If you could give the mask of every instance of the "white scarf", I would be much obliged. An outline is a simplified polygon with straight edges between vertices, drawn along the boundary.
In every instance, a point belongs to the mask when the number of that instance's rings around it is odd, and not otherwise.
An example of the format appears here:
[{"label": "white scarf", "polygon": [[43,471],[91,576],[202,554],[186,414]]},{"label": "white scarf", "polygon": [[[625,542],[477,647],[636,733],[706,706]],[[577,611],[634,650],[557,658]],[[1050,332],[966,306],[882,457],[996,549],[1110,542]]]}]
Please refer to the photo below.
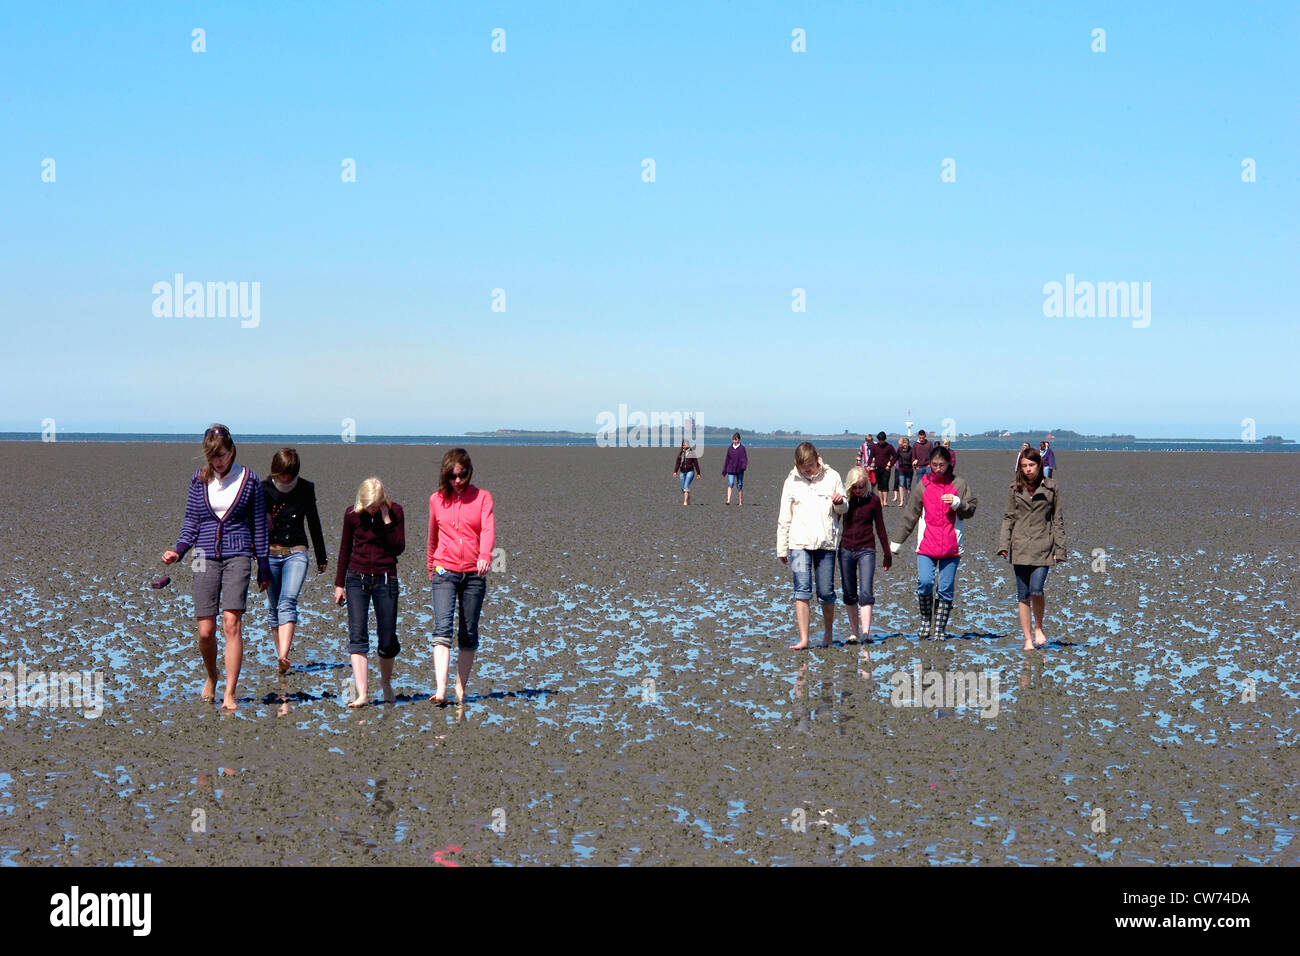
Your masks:
[{"label": "white scarf", "polygon": [[295,488],[298,482],[298,478],[296,475],[290,483],[282,483],[272,478],[272,483],[276,490],[282,494],[288,494]]}]

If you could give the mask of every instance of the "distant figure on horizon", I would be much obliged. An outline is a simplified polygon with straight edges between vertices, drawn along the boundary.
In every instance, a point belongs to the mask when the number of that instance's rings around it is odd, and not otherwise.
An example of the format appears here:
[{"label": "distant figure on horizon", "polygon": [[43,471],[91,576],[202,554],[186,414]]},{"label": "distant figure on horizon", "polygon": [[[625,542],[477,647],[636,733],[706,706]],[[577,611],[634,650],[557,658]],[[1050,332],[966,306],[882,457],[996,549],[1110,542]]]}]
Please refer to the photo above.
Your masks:
[{"label": "distant figure on horizon", "polygon": [[810,608],[814,585],[823,610],[824,626],[823,648],[831,646],[835,597],[834,583],[836,556],[842,532],[842,516],[850,509],[840,477],[834,470],[824,465],[814,445],[806,441],[798,445],[795,452],[795,465],[786,478],[782,489],[777,528],[777,556],[792,572],[796,618],[800,640],[789,649],[802,650],[809,648]]},{"label": "distant figure on horizon", "polygon": [[915,527],[917,534],[918,607],[922,624],[918,634],[923,639],[930,636],[933,616],[933,637],[943,640],[955,596],[955,576],[962,552],[963,522],[975,514],[977,500],[964,479],[950,474],[951,460],[947,449],[936,447],[931,452],[929,473],[919,479],[920,487],[917,498],[912,500],[889,547],[896,554]]},{"label": "distant figure on horizon", "polygon": [[326,572],[328,562],[313,482],[299,477],[300,460],[295,449],[285,447],[276,452],[272,459],[269,477],[262,482],[268,522],[270,583],[267,590],[269,622],[281,674],[287,673],[291,665],[289,655],[298,619],[298,598],[308,573],[309,564],[305,523],[310,532],[316,555],[318,574]]},{"label": "distant figure on horizon", "polygon": [[872,493],[864,468],[856,466],[848,472],[845,480],[848,490],[848,509],[843,521],[843,530],[838,550],[838,559],[844,604],[849,615],[853,638],[862,645],[861,660],[869,662],[870,629],[875,600],[873,586],[876,561],[876,543],[878,538],[883,557],[882,570],[888,570],[892,564],[892,555],[882,513],[883,503]]},{"label": "distant figure on horizon", "polygon": [[912,459],[915,472],[915,477],[919,480],[929,473],[931,452],[934,446],[929,440],[925,429],[920,429],[917,440],[912,446]]},{"label": "distant figure on horizon", "polygon": [[697,455],[687,439],[683,439],[675,463],[673,476],[679,478],[683,497],[682,506],[688,506],[690,501],[690,488],[693,481],[701,472]]},{"label": "distant figure on horizon", "polygon": [[242,622],[254,560],[256,564],[259,590],[265,590],[270,579],[265,502],[261,482],[252,470],[235,464],[237,448],[226,426],[215,423],[204,432],[202,448],[205,463],[190,479],[183,527],[175,547],[162,553],[162,563],[171,565],[195,547],[193,595],[199,649],[208,675],[200,699],[215,701],[216,671],[216,611],[223,610],[226,683],[222,709],[237,710],[235,692],[242,665]]},{"label": "distant figure on horizon", "polygon": [[494,500],[489,492],[471,484],[474,468],[465,448],[453,448],[444,455],[440,467],[437,490],[431,495],[426,558],[432,590],[436,689],[431,701],[445,704],[452,632],[458,610],[456,701],[463,707],[466,701],[467,687],[479,642],[478,625],[486,593],[486,580],[495,546]]},{"label": "distant figure on horizon", "polygon": [[368,618],[370,603],[374,604],[382,689],[385,702],[392,703],[396,699],[391,684],[395,658],[402,651],[396,629],[400,590],[397,569],[397,558],[405,549],[404,513],[401,505],[391,500],[378,476],[361,481],[354,504],[345,510],[334,593],[335,605],[343,604],[346,598],[349,635],[348,648],[357,697],[348,704],[349,709],[368,705],[367,655],[369,648]]},{"label": "distant figure on horizon", "polygon": [[1031,448],[1029,442],[1023,442],[1017,456],[1014,473],[1017,476],[1020,472],[1020,467],[1022,458]]},{"label": "distant figure on horizon", "polygon": [[1051,478],[1055,469],[1055,458],[1054,453],[1050,446],[1050,439],[1045,439],[1040,442],[1039,453],[1041,457],[1044,477]]},{"label": "distant figure on horizon", "polygon": [[955,452],[951,447],[951,440],[945,436],[941,442],[940,446],[949,451],[951,462],[951,473],[955,474],[956,460]]},{"label": "distant figure on horizon", "polygon": [[1023,651],[1044,647],[1048,640],[1044,632],[1045,607],[1044,586],[1050,567],[1065,560],[1067,555],[1060,491],[1054,479],[1045,476],[1042,460],[1037,451],[1030,449],[1021,454],[1020,470],[1010,487],[999,537],[999,555],[1012,563],[1016,579],[1018,616],[1024,640]]},{"label": "distant figure on horizon", "polygon": [[743,507],[743,486],[744,474],[747,468],[747,451],[741,440],[739,432],[733,434],[731,443],[727,451],[723,470],[723,474],[727,480],[726,505],[730,506],[733,488],[737,494],[739,506]]},{"label": "distant figure on horizon", "polygon": [[896,503],[899,507],[903,506],[910,495],[913,479],[914,468],[913,459],[913,450],[908,436],[900,436],[897,452],[897,478],[895,483]]}]

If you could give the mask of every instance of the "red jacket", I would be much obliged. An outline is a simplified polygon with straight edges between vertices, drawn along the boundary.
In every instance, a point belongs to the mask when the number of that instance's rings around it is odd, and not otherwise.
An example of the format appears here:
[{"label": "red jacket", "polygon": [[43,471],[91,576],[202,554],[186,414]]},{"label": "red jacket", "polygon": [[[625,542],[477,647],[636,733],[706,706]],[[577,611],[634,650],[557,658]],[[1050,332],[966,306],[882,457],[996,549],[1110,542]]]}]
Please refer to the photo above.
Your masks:
[{"label": "red jacket", "polygon": [[490,561],[495,545],[495,522],[492,495],[485,490],[469,485],[464,493],[444,500],[439,490],[430,496],[430,511],[427,548],[427,565],[431,580],[436,566],[459,573],[476,573],[479,559]]}]

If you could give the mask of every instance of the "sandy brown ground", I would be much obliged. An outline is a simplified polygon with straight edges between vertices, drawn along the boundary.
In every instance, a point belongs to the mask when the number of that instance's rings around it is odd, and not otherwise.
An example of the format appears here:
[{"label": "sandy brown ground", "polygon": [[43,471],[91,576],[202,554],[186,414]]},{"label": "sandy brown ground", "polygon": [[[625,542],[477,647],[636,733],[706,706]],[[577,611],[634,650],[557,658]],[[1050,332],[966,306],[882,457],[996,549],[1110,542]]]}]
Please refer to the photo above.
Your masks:
[{"label": "sandy brown ground", "polygon": [[[432,708],[428,585],[421,546],[439,448],[303,445],[304,475],[317,483],[332,562],[342,514],[361,478],[378,473],[408,510],[410,548],[403,558],[397,703],[352,713],[343,708],[345,613],[330,603],[329,577],[308,579],[292,674],[277,680],[262,599],[251,594],[240,711],[228,716],[201,702],[187,570],[161,593],[146,586],[178,532],[197,447],[166,444],[0,444],[5,506],[0,512],[1,670],[100,669],[108,687],[103,716],[48,706],[0,710],[0,861],[9,864],[474,863],[1297,863],[1297,659],[1292,567],[1300,520],[1292,495],[1300,480],[1300,455],[1078,453],[1060,456],[1071,560],[1049,576],[1050,644],[1027,660],[1016,632],[1013,576],[992,554],[1013,459],[1004,453],[961,451],[958,468],[978,494],[949,641],[917,642],[911,556],[877,576],[877,626],[870,667],[861,670],[837,608],[836,647],[795,655],[789,573],[774,558],[776,502],[792,451],[753,449],[744,509],[722,507],[721,452],[708,450],[692,508],[680,507],[668,450],[473,448],[477,483],[494,493],[506,569],[491,576],[471,700],[464,710]],[[998,673],[998,715],[971,708],[890,706],[891,674],[923,669]],[[264,474],[273,448],[242,444],[239,460]],[[852,452],[827,451],[828,462],[845,472]]]}]

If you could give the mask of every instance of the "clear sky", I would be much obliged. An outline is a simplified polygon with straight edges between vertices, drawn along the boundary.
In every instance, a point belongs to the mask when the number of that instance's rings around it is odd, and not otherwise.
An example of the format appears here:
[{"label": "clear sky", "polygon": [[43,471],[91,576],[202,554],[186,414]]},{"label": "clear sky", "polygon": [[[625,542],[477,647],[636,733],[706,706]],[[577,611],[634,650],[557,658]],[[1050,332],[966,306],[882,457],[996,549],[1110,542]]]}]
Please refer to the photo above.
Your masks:
[{"label": "clear sky", "polygon": [[[909,408],[921,428],[1062,427],[1085,431],[1234,438],[1249,417],[1259,432],[1300,437],[1297,264],[1300,260],[1300,8],[1294,3],[853,3],[852,2],[9,4],[0,13],[0,304],[7,361],[0,382],[0,430],[37,431],[46,417],[64,431],[198,431],[215,419],[239,432],[334,432],[350,417],[362,433],[454,433],[500,427],[593,430],[601,410],[691,410],[706,424],[830,431],[899,428]],[[156,317],[154,286],[182,272],[186,281],[261,283],[257,327],[229,317]],[[1045,284],[1150,282],[1149,318],[1044,316]],[[805,289],[806,312],[792,312],[793,289]],[[505,52],[493,52],[493,29],[504,29]],[[355,160],[355,182],[343,182],[343,160]]]}]

